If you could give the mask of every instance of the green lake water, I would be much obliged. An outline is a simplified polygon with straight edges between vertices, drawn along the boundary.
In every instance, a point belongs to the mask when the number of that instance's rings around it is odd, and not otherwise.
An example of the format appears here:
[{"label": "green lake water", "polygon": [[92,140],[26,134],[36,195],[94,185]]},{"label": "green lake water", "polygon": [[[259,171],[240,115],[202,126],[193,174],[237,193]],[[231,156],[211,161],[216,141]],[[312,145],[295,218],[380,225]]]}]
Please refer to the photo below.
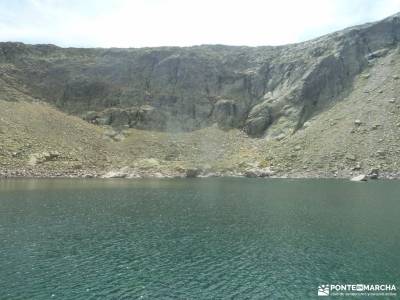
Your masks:
[{"label": "green lake water", "polygon": [[395,284],[400,288],[400,183],[396,181],[379,181],[364,183],[335,180],[219,179],[152,180],[0,180],[0,299],[278,299],[303,299],[316,298],[318,284]]}]

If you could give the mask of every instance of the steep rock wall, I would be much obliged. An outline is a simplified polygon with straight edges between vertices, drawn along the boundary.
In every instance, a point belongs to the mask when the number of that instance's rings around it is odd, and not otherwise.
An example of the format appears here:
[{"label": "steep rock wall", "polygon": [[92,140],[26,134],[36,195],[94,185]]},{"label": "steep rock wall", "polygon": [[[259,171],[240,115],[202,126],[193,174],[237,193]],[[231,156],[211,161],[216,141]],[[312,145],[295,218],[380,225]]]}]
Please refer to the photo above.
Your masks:
[{"label": "steep rock wall", "polygon": [[289,134],[297,130],[311,117],[340,99],[351,90],[353,78],[380,56],[385,55],[388,50],[397,46],[400,36],[400,19],[397,14],[382,21],[351,28],[303,43],[277,47],[257,47],[199,46],[183,48],[173,47],[133,49],[91,49],[61,48],[51,45],[27,45],[20,43],[0,43],[0,97],[5,100],[18,100],[18,93],[49,102],[67,112],[78,115],[93,123],[164,131],[193,130],[216,123],[223,128],[242,128],[251,136]]}]

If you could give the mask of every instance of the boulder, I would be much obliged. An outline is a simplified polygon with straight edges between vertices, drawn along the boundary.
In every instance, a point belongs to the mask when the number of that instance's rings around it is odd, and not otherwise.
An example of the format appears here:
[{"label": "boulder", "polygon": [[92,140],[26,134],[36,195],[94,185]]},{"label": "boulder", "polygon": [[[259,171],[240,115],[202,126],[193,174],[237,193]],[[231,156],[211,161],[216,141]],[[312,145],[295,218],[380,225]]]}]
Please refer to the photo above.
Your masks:
[{"label": "boulder", "polygon": [[94,123],[98,124],[99,125],[110,125],[111,123],[111,117],[109,116],[102,116],[104,117],[99,117],[95,119]]},{"label": "boulder", "polygon": [[120,126],[127,125],[130,123],[131,119],[130,115],[128,111],[124,109],[114,108],[108,110],[108,113],[110,117],[110,125],[117,127]]},{"label": "boulder", "polygon": [[379,175],[379,169],[377,168],[373,168],[373,170],[372,168],[368,174],[368,178],[371,179],[378,179]]},{"label": "boulder", "polygon": [[113,170],[108,172],[102,176],[100,177],[105,178],[125,178],[129,176],[129,169],[128,167],[124,167],[118,170]]},{"label": "boulder", "polygon": [[35,153],[31,154],[29,158],[28,164],[33,166],[39,164],[58,159],[58,158],[60,155],[61,154],[57,151],[43,151],[45,152]]},{"label": "boulder", "polygon": [[267,102],[263,102],[253,107],[250,112],[244,126],[244,129],[247,134],[251,136],[259,136],[263,135],[265,131],[272,122],[272,118],[270,108]]},{"label": "boulder", "polygon": [[244,176],[250,178],[254,178],[258,177],[256,172],[254,171],[256,170],[247,170],[244,172]]},{"label": "boulder", "polygon": [[125,136],[123,131],[121,131],[117,132],[116,130],[112,129],[107,129],[103,134],[104,137],[107,138],[108,138],[116,142],[119,142],[125,139]]},{"label": "boulder", "polygon": [[96,123],[96,119],[100,116],[99,115],[96,111],[89,111],[85,113],[82,117],[82,118],[88,122],[92,123]]},{"label": "boulder", "polygon": [[253,169],[249,169],[244,172],[244,176],[249,178],[262,177],[262,178],[271,176],[274,173],[268,168],[251,168]]},{"label": "boulder", "polygon": [[149,129],[162,130],[166,129],[167,121],[167,117],[165,113],[158,109],[149,105],[144,105],[139,108],[137,114],[137,118],[130,123],[130,127],[141,129]]},{"label": "boulder", "polygon": [[367,175],[363,174],[356,176],[352,178],[351,177],[351,181],[357,182],[366,181],[367,181]]},{"label": "boulder", "polygon": [[123,178],[127,177],[127,174],[120,173],[119,171],[110,171],[108,172],[101,177],[104,178]]},{"label": "boulder", "polygon": [[357,170],[361,170],[361,164],[362,163],[358,162],[356,164],[352,169],[352,170],[357,171]]},{"label": "boulder", "polygon": [[118,135],[118,132],[114,131],[116,130],[110,129],[108,130],[106,130],[103,135],[110,138],[113,138]]},{"label": "boulder", "polygon": [[379,157],[384,157],[386,154],[387,153],[383,150],[379,150],[376,152]]},{"label": "boulder", "polygon": [[61,154],[57,151],[51,151],[46,155],[46,159],[48,160],[52,160],[57,159],[60,155]]},{"label": "boulder", "polygon": [[137,107],[131,107],[127,108],[109,108],[102,111],[98,113],[94,112],[87,112],[85,119],[93,123],[101,125],[110,125],[116,127],[128,126],[132,121],[136,119],[137,111]]},{"label": "boulder", "polygon": [[185,176],[188,178],[194,178],[198,177],[201,173],[201,169],[195,168],[190,168],[185,170]]},{"label": "boulder", "polygon": [[347,154],[345,157],[347,160],[354,161],[357,159],[355,155],[351,154]]},{"label": "boulder", "polygon": [[368,60],[371,60],[382,57],[386,55],[388,53],[389,49],[385,48],[384,49],[380,49],[371,53],[368,54],[367,57]]},{"label": "boulder", "polygon": [[280,141],[282,140],[287,136],[283,133],[280,134],[274,137],[275,140]]}]

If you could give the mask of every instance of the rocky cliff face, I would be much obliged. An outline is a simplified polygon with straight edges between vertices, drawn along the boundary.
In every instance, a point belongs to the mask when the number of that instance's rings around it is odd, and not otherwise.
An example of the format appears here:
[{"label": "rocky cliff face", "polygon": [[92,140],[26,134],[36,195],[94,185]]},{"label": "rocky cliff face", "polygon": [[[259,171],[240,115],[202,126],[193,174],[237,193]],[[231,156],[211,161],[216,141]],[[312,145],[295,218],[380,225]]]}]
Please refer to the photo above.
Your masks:
[{"label": "rocky cliff face", "polygon": [[354,78],[370,65],[374,60],[397,46],[400,39],[400,15],[395,15],[382,21],[351,28],[303,43],[277,47],[254,47],[198,46],[185,48],[93,49],[61,48],[51,45],[27,45],[19,43],[0,43],[0,95],[3,100],[15,100],[20,95],[27,95],[31,98],[46,101],[69,113],[75,114],[95,124],[165,131],[189,131],[210,126],[216,122],[220,128],[240,128],[252,136],[267,135],[273,137],[290,134],[302,127],[307,120],[345,97],[350,91]]},{"label": "rocky cliff face", "polygon": [[19,43],[0,43],[0,176],[77,176],[135,177],[211,176],[346,177],[379,173],[379,177],[400,178],[400,14],[379,22],[347,29],[308,42],[278,47],[255,47],[200,46],[185,48],[107,49],[65,49],[50,45],[27,45]]}]

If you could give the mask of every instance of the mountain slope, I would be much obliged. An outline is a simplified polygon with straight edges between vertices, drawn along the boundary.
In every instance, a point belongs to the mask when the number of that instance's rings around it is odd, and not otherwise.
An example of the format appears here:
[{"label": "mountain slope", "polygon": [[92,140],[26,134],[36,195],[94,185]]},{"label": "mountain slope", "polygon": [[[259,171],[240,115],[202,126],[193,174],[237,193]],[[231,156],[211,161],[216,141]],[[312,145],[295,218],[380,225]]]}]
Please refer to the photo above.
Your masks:
[{"label": "mountain slope", "polygon": [[396,15],[382,21],[346,29],[308,42],[278,47],[255,47],[201,46],[184,48],[106,49],[65,49],[50,45],[28,45],[17,43],[0,43],[0,172],[4,175],[46,175],[97,176],[112,171],[111,176],[180,176],[191,172],[205,174],[263,176],[269,175],[297,177],[346,177],[376,169],[387,177],[399,177],[400,151],[400,102],[398,98],[400,77],[400,58],[398,43],[400,36],[400,17]]},{"label": "mountain slope", "polygon": [[83,175],[83,170],[88,173],[99,168],[104,169],[106,148],[102,139],[102,129],[86,122],[78,118],[66,115],[44,103],[35,103],[22,101],[16,102],[11,102],[0,100],[0,175],[40,175],[47,176],[61,174]]},{"label": "mountain slope", "polygon": [[296,130],[311,116],[348,91],[354,77],[367,67],[371,59],[396,46],[400,38],[400,17],[396,15],[379,22],[355,27],[303,43],[277,47],[252,47],[202,46],[179,48],[175,47],[130,49],[85,49],[69,48],[65,49],[50,45],[28,45],[17,43],[0,43],[1,84],[47,102],[54,104],[64,111],[82,116],[95,123],[117,126],[127,126],[140,129],[153,129],[166,131],[191,130],[207,127],[216,122],[223,128],[242,128],[252,136],[262,136],[267,129],[269,134],[273,135]]},{"label": "mountain slope", "polygon": [[395,49],[382,58],[378,59],[357,78],[349,94],[324,112],[317,115],[307,122],[305,127],[280,141],[272,141],[268,148],[268,154],[282,170],[293,169],[297,176],[301,176],[308,171],[319,172],[321,176],[332,176],[336,174],[341,177],[347,177],[353,174],[366,173],[375,168],[379,169],[389,177],[398,177],[400,168],[400,89],[399,85],[400,75],[400,58],[399,49]]}]

